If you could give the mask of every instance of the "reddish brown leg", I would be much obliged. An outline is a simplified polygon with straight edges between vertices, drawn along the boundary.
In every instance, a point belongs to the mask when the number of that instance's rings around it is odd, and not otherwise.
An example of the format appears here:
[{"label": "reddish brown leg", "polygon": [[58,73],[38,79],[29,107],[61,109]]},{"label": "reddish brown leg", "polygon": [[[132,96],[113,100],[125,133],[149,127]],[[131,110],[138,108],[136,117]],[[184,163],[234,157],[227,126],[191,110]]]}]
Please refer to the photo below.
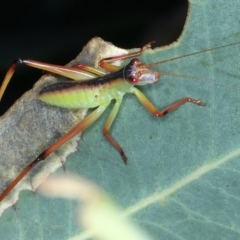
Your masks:
[{"label": "reddish brown leg", "polygon": [[151,44],[154,42],[151,42],[143,46],[140,50],[130,53],[118,56],[106,58],[100,60],[99,65],[101,67],[106,70],[110,72],[114,72],[120,69],[121,67],[116,66],[109,63],[117,60],[122,60],[128,58],[130,58],[141,55],[146,49],[151,48]]},{"label": "reddish brown leg", "polygon": [[118,112],[122,102],[122,100],[117,100],[112,111],[109,116],[105,125],[103,129],[103,134],[105,137],[112,145],[120,154],[125,164],[127,163],[127,158],[122,148],[121,147],[113,138],[109,133],[109,131],[116,116]]},{"label": "reddish brown leg", "polygon": [[173,104],[162,110],[158,110],[141,91],[136,88],[134,88],[133,93],[143,105],[149,112],[158,117],[162,117],[164,116],[173,110],[177,108],[181,105],[186,104],[184,103],[188,102],[201,106],[205,106],[205,103],[204,103],[200,100],[193,99],[188,97],[186,97],[180,100]]},{"label": "reddish brown leg", "polygon": [[85,118],[73,128],[65,135],[49,147],[43,152],[31,163],[15,178],[12,182],[3,192],[0,196],[0,203],[8,194],[17,184],[37,163],[41,161],[46,159],[49,155],[61,146],[66,142],[91,125],[98,119],[106,108],[108,106],[99,106],[99,107]]},{"label": "reddish brown leg", "polygon": [[86,80],[91,79],[96,77],[96,75],[80,69],[75,67],[62,66],[58,65],[51,64],[30,60],[18,59],[17,62],[18,63],[24,64],[31,67],[40,69],[48,72],[57,74],[63,76],[67,77],[73,80]]},{"label": "reddish brown leg", "polygon": [[12,64],[6,74],[1,86],[0,91],[0,100],[1,100],[7,86],[12,76],[15,71],[16,67],[16,63],[12,63]]},{"label": "reddish brown leg", "polygon": [[96,75],[96,77],[101,76],[107,75],[106,74],[106,73],[100,70],[90,66],[83,64],[78,64],[71,67],[74,68],[75,68],[83,70],[87,72],[92,73]]},{"label": "reddish brown leg", "polygon": [[18,59],[12,64],[6,74],[1,87],[0,90],[0,101],[10,80],[15,71],[17,63],[24,64],[31,67],[36,68],[43,70],[63,76],[67,77],[73,80],[77,80],[82,81],[91,79],[96,77],[96,73],[91,73],[86,70],[80,68],[63,66],[56,65],[44,63],[32,60],[26,60]]}]

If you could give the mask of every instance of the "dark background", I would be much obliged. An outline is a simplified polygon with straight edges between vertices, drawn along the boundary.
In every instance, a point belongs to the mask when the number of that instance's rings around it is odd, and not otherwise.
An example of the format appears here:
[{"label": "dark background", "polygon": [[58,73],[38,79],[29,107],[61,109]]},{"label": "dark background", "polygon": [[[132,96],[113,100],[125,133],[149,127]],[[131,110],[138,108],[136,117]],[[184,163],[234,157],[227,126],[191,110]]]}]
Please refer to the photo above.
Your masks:
[{"label": "dark background", "polygon": [[[31,0],[10,0],[1,4],[0,25],[0,83],[12,61],[18,57],[29,58],[45,62],[64,65],[75,57],[81,50],[84,45],[94,36],[98,36],[122,48],[131,48],[140,47],[149,42],[155,40],[157,46],[166,45],[176,40],[179,36],[182,30],[186,18],[188,5],[187,0],[158,0],[157,6],[152,2],[145,2],[146,6],[136,1],[123,2],[115,1],[110,2],[98,1],[48,0],[35,1]],[[0,105],[0,114],[2,115],[26,90],[30,89],[36,80],[42,75],[41,71],[24,66],[19,66],[6,92]]]}]

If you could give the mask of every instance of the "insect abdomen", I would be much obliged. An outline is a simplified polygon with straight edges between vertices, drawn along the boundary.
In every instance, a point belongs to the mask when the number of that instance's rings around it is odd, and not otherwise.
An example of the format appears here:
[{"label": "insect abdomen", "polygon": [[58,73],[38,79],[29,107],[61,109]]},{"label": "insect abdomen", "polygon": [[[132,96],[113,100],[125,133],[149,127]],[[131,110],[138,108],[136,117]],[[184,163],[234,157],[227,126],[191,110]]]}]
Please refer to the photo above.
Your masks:
[{"label": "insect abdomen", "polygon": [[83,108],[93,108],[99,106],[99,102],[98,98],[99,94],[99,88],[93,87],[89,87],[88,85],[84,84],[76,84],[76,82],[61,82],[46,87],[42,89],[38,95],[38,99],[50,105],[66,108],[74,109]]}]

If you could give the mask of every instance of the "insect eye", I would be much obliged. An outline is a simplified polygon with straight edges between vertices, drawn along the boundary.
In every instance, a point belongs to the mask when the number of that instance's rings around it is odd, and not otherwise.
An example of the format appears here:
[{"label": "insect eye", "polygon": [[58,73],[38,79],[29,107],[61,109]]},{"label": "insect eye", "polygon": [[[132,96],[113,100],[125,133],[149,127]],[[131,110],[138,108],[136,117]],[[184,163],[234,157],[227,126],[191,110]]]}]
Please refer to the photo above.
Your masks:
[{"label": "insect eye", "polygon": [[128,79],[129,83],[133,84],[137,84],[139,81],[139,79],[133,76],[129,76]]},{"label": "insect eye", "polygon": [[137,65],[141,64],[140,60],[136,58],[132,59],[130,63],[133,65]]}]

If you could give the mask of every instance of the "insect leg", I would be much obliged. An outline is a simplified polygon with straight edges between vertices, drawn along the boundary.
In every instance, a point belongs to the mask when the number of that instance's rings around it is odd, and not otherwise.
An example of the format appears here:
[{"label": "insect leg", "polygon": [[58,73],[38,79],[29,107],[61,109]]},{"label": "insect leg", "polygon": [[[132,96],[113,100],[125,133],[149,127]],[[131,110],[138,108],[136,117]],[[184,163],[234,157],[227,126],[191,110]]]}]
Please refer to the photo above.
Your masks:
[{"label": "insect leg", "polygon": [[16,63],[15,62],[13,63],[12,64],[8,70],[2,83],[0,90],[0,100],[1,100],[7,86],[12,76],[15,71],[16,67]]},{"label": "insect leg", "polygon": [[110,64],[109,62],[112,62],[118,60],[122,60],[128,58],[130,58],[141,55],[145,50],[151,48],[151,44],[154,42],[151,42],[143,46],[140,50],[126,54],[118,56],[106,58],[100,60],[99,62],[99,66],[106,70],[110,72],[114,72],[120,69],[121,67]]},{"label": "insect leg", "polygon": [[37,163],[41,161],[46,159],[50,154],[56,150],[62,145],[66,142],[85,129],[91,125],[99,118],[106,108],[108,106],[99,106],[98,108],[91,113],[86,117],[79,123],[66,134],[40,154],[39,156],[24,169],[11,183],[3,192],[0,196],[0,203],[17,184]]},{"label": "insect leg", "polygon": [[102,76],[106,75],[106,72],[104,72],[96,68],[83,64],[78,64],[71,67],[73,68],[77,68],[83,70],[87,72],[92,73],[96,75],[96,77],[98,76]]},{"label": "insect leg", "polygon": [[45,63],[27,59],[18,59],[17,62],[18,63],[24,64],[31,67],[36,68],[52,73],[59,74],[59,75],[67,77],[73,80],[85,80],[94,78],[97,76],[94,74],[92,74],[86,71],[84,71],[75,67],[71,67],[58,65]]},{"label": "insect leg", "polygon": [[40,69],[49,72],[61,75],[69,78],[73,80],[75,80],[82,81],[91,79],[96,77],[96,74],[88,72],[87,70],[80,69],[75,67],[71,67],[56,65],[44,63],[32,60],[28,60],[18,59],[17,60],[13,62],[6,74],[1,87],[0,90],[0,101],[10,80],[15,71],[17,63],[24,64],[31,67]]},{"label": "insect leg", "polygon": [[123,149],[121,147],[113,138],[109,133],[109,131],[116,116],[118,112],[122,102],[122,99],[118,99],[115,104],[109,116],[103,129],[103,134],[107,140],[111,143],[120,154],[125,164],[127,163],[127,158],[125,154],[124,153]]},{"label": "insect leg", "polygon": [[133,93],[143,105],[149,112],[158,117],[162,117],[164,116],[181,105],[186,104],[184,103],[188,102],[201,106],[205,106],[205,102],[204,104],[201,100],[197,100],[192,98],[186,97],[182,99],[162,110],[158,110],[140,90],[136,88],[134,88]]}]

